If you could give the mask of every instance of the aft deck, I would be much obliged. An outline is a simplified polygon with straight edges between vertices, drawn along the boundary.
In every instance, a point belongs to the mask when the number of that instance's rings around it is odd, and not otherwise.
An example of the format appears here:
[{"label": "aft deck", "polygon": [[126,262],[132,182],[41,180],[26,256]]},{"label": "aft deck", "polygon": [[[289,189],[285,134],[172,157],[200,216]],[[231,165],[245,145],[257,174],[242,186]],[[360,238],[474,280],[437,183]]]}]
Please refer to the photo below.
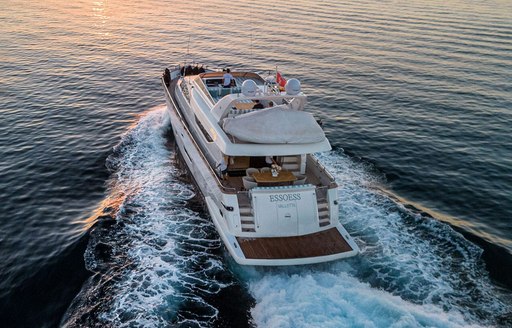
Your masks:
[{"label": "aft deck", "polygon": [[331,255],[348,252],[353,250],[344,238],[335,227],[330,229],[307,235],[300,236],[286,237],[250,238],[237,237],[237,240],[246,258],[251,259],[283,259],[306,258]]},{"label": "aft deck", "polygon": [[[279,158],[278,162],[282,166],[284,174],[290,172],[298,176],[302,176],[305,178],[302,184],[310,184],[319,187],[325,187],[332,188],[336,187],[334,179],[319,162],[310,155],[308,155],[306,168],[303,174],[300,173],[300,156],[288,156]],[[249,157],[237,157],[233,164],[228,164],[228,174],[220,182],[223,188],[239,191],[248,190],[244,187],[242,178],[247,175],[246,170],[250,167],[261,169],[261,165],[256,164],[252,165]],[[292,185],[295,183],[291,182],[288,184]]]}]

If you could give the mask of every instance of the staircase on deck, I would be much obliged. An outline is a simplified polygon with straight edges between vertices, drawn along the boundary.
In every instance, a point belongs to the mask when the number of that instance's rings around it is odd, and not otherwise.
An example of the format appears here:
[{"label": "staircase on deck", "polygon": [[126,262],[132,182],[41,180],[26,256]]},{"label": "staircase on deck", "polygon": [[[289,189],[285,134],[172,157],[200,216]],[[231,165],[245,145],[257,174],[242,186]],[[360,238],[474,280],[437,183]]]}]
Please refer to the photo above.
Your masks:
[{"label": "staircase on deck", "polygon": [[298,156],[286,156],[281,158],[281,165],[282,169],[294,172],[299,172],[300,170],[300,155],[296,155]]},{"label": "staircase on deck", "polygon": [[248,194],[239,194],[237,195],[238,199],[241,222],[242,232],[256,232],[255,225],[254,216],[252,210],[251,201]]}]

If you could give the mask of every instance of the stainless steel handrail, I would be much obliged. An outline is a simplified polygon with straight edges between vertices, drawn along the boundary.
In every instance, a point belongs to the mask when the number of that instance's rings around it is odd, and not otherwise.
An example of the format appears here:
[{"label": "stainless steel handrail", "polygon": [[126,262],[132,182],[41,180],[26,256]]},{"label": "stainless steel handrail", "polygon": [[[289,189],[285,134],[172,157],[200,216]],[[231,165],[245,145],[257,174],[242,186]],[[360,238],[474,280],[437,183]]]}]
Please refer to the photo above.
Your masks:
[{"label": "stainless steel handrail", "polygon": [[330,187],[334,187],[337,186],[336,180],[335,179],[332,175],[325,167],[322,163],[320,163],[317,157],[312,154],[310,154],[312,161],[314,161],[315,165],[325,174],[330,181]]}]

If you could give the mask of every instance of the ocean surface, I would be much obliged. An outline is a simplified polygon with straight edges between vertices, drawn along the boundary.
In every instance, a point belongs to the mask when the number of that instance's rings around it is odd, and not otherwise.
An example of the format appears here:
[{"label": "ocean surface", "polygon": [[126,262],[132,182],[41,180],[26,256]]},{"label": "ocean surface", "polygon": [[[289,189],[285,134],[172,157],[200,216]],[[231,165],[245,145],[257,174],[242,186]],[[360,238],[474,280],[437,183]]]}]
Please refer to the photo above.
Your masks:
[{"label": "ocean surface", "polygon": [[[453,327],[512,327],[512,2],[507,0],[289,1],[125,1],[1,0],[0,23],[0,327]],[[321,119],[334,150],[318,156],[339,182],[340,220],[363,250],[357,258],[312,266],[271,268],[240,267],[230,259],[188,175],[176,165],[160,79],[163,69],[186,61],[203,63],[214,67],[249,68],[272,71],[277,66],[286,78],[297,77],[309,98],[308,109]]]}]

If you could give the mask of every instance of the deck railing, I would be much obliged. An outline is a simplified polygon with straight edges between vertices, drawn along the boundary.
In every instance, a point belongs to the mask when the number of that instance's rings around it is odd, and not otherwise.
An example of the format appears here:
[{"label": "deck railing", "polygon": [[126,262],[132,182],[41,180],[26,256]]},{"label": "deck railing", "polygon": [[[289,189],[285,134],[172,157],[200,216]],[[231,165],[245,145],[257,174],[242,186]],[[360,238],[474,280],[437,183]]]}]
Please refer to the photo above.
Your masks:
[{"label": "deck railing", "polygon": [[310,167],[313,166],[318,170],[326,177],[328,181],[325,181],[325,179],[322,179],[322,175],[318,175],[319,180],[321,181],[322,185],[327,185],[330,187],[328,188],[333,188],[337,186],[335,179],[327,169],[318,160],[313,154],[310,154],[310,156],[308,156],[307,163],[306,165]]}]

